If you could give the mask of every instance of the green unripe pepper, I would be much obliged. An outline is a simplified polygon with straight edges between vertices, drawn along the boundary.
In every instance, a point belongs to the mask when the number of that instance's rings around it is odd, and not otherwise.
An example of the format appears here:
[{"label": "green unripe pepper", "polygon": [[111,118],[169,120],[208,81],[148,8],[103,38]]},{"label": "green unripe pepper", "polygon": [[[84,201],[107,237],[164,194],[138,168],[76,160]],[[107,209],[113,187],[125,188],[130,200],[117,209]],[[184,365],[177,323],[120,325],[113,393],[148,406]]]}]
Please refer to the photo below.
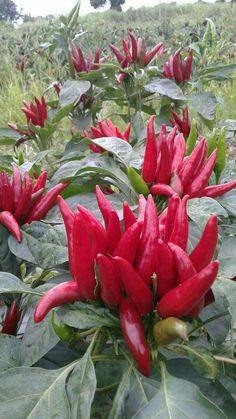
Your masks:
[{"label": "green unripe pepper", "polygon": [[217,158],[214,170],[215,171],[217,183],[219,182],[219,180],[220,176],[224,169],[226,164],[227,145],[226,142],[226,133],[225,128],[222,128],[219,134],[218,140],[217,143],[217,149],[218,151]]},{"label": "green unripe pepper", "polygon": [[188,340],[187,326],[186,325],[183,321],[177,318],[173,317],[169,317],[156,323],[154,326],[153,330],[154,336],[156,342],[159,346],[163,346],[168,344],[174,340],[176,339],[180,339],[185,341]]},{"label": "green unripe pepper", "polygon": [[138,174],[134,168],[130,167],[127,170],[128,177],[132,186],[137,193],[145,195],[145,196],[149,194],[149,189],[146,183],[143,179],[141,175]]},{"label": "green unripe pepper", "polygon": [[69,342],[73,340],[74,332],[73,328],[72,328],[61,321],[55,311],[53,311],[52,316],[52,325],[54,330],[57,335],[62,341],[66,341]]},{"label": "green unripe pepper", "polygon": [[191,123],[191,127],[190,132],[187,139],[186,144],[186,155],[190,155],[192,152],[196,144],[197,139],[198,135],[196,123],[197,122],[193,119]]},{"label": "green unripe pepper", "polygon": [[215,128],[214,128],[211,134],[208,136],[207,141],[207,155],[209,156],[217,147],[217,132]]}]

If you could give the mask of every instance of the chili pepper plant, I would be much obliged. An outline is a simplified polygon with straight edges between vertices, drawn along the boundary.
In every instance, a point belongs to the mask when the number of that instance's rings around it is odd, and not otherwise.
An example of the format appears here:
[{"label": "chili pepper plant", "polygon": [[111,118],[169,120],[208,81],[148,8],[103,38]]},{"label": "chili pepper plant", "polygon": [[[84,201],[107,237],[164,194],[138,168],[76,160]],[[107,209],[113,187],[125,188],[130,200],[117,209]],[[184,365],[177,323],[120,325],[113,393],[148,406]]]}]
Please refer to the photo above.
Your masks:
[{"label": "chili pepper plant", "polygon": [[[0,266],[1,320],[0,347],[1,351],[0,416],[4,418],[128,418],[235,418],[235,386],[236,252],[236,180],[234,159],[230,155],[227,126],[217,125],[214,108],[210,116],[205,106],[206,98],[214,102],[214,92],[204,91],[204,77],[193,45],[170,52],[161,41],[148,50],[144,38],[130,27],[120,46],[110,43],[105,51],[98,47],[94,53],[83,50],[75,36],[79,26],[79,3],[68,16],[61,18],[60,38],[64,40],[64,78],[51,83],[40,99],[32,95],[32,101],[21,105],[26,118],[25,127],[10,121],[1,140],[12,148],[7,158],[3,160],[0,173]],[[222,64],[207,73],[216,77],[228,67]]]}]

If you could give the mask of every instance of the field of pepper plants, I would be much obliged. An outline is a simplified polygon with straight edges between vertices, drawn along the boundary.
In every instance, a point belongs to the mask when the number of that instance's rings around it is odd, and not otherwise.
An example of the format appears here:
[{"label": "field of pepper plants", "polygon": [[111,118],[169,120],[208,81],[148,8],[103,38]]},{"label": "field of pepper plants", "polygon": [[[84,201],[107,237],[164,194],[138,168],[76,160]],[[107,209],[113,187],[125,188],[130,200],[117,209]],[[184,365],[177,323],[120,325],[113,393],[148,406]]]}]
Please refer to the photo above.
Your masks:
[{"label": "field of pepper plants", "polygon": [[[0,370],[0,416],[5,419],[52,419],[129,419],[168,418],[235,419],[236,409],[236,359],[235,355],[236,293],[236,170],[235,162],[236,120],[236,81],[235,8],[225,5],[206,6],[207,18],[183,25],[183,20],[165,29],[160,25],[148,32],[148,21],[141,27],[126,14],[115,13],[115,17],[121,16],[121,28],[102,24],[113,12],[81,19],[78,2],[68,15],[30,27],[16,44],[16,33],[22,33],[20,27],[0,33],[2,54],[0,90],[2,111],[0,134],[0,291],[1,297]],[[171,5],[158,11],[160,20],[167,23],[177,6]],[[218,11],[213,17],[208,15],[215,6]]]}]

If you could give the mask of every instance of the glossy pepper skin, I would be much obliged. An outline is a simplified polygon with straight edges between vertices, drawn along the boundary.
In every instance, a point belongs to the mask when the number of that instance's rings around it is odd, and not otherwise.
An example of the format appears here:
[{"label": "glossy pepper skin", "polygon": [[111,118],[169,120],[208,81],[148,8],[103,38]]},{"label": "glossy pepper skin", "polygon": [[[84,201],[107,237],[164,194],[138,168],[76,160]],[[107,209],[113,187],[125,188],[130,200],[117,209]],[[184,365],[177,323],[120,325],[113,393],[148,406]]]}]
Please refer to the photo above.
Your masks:
[{"label": "glossy pepper skin", "polygon": [[140,315],[134,305],[129,299],[124,297],[121,302],[119,308],[121,327],[124,336],[129,349],[133,355],[137,363],[138,367],[142,374],[148,377],[150,373],[150,352],[148,344],[145,335]]},{"label": "glossy pepper skin", "polygon": [[209,290],[215,279],[217,275],[219,266],[219,261],[213,261],[199,272],[195,275],[171,290],[163,296],[158,305],[157,308],[158,315],[162,318],[171,317],[169,316],[178,317],[187,316],[198,302],[204,297]]},{"label": "glossy pepper skin", "polygon": [[184,341],[188,340],[188,332],[186,324],[181,320],[177,318],[173,317],[169,317],[165,319],[157,322],[154,326],[153,332],[156,343],[160,346],[164,346],[172,342],[173,340],[180,339]]},{"label": "glossy pepper skin", "polygon": [[4,172],[0,172],[0,224],[4,225],[8,230],[15,237],[18,242],[22,241],[22,236],[20,226],[21,225],[42,219],[52,207],[55,204],[58,194],[62,192],[68,185],[68,183],[60,183],[47,191],[44,196],[44,192],[47,176],[47,172],[43,172],[35,182],[32,179],[26,171],[24,174],[24,178],[22,178],[19,168],[13,163],[13,172],[11,178]]},{"label": "glossy pepper skin", "polygon": [[192,66],[193,60],[193,50],[189,48],[188,54],[183,61],[181,56],[182,52],[182,48],[179,48],[174,54],[173,56],[171,55],[166,62],[163,67],[163,73],[164,77],[174,80],[178,84],[189,80],[191,75]]}]

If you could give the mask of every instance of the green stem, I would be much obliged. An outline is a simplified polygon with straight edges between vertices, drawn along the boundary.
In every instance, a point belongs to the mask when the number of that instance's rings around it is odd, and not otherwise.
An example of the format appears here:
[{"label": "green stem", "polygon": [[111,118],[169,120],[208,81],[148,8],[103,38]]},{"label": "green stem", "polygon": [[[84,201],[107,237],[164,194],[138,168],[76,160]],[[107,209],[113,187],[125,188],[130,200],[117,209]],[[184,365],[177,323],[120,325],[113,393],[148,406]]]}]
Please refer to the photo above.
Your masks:
[{"label": "green stem", "polygon": [[102,351],[104,347],[107,340],[107,334],[105,332],[101,331],[100,331],[96,337],[95,342],[95,344],[92,352],[92,356],[99,355]]},{"label": "green stem", "polygon": [[97,387],[96,392],[103,392],[108,391],[112,389],[120,384],[120,382],[116,382],[114,383],[113,383],[104,387],[98,388]]},{"label": "green stem", "polygon": [[83,338],[95,333],[98,330],[97,327],[94,327],[90,329],[83,332],[76,332],[74,335],[74,340],[79,340],[83,339]]},{"label": "green stem", "polygon": [[230,312],[226,311],[222,313],[214,316],[201,323],[201,324],[197,326],[190,331],[188,335],[189,336],[197,330],[204,326],[205,325],[213,321],[226,316],[230,314],[228,313]]},{"label": "green stem", "polygon": [[121,355],[115,355],[117,356],[109,355],[94,355],[91,357],[93,362],[116,362],[124,359],[125,358]]}]

